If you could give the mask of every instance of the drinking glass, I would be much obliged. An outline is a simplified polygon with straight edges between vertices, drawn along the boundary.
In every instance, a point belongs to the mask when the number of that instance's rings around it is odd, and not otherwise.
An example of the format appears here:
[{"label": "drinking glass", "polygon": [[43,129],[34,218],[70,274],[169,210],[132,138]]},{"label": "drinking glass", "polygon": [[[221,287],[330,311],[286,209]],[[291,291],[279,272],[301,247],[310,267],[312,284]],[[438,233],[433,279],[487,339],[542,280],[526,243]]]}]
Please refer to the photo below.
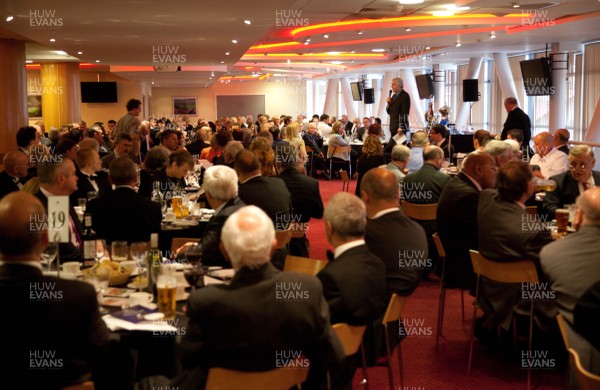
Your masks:
[{"label": "drinking glass", "polygon": [[196,289],[196,287],[204,287],[204,270],[202,264],[195,264],[188,267],[184,268],[183,273],[186,280],[190,285],[193,293]]},{"label": "drinking glass", "polygon": [[131,255],[137,264],[138,275],[136,279],[136,283],[138,287],[138,291],[142,291],[142,289],[148,287],[148,282],[146,274],[147,272],[146,258],[148,253],[148,242],[135,242],[131,244]]},{"label": "drinking glass", "polygon": [[53,242],[49,242],[48,244],[41,254],[41,263],[47,265],[48,271],[50,271],[51,265],[53,263],[57,256],[58,252],[58,243]]},{"label": "drinking glass", "polygon": [[176,219],[181,219],[183,214],[182,211],[182,197],[180,196],[174,196],[172,199],[172,203],[173,213],[174,211]]},{"label": "drinking glass", "polygon": [[112,254],[111,259],[114,261],[124,261],[128,259],[129,252],[128,249],[127,241],[113,241],[112,244]]},{"label": "drinking glass", "polygon": [[201,263],[202,253],[202,246],[199,244],[195,244],[187,247],[185,251],[185,255],[186,261],[189,264],[194,265],[198,265]]},{"label": "drinking glass", "polygon": [[170,270],[164,270],[158,277],[156,284],[157,290],[157,296],[158,310],[165,315],[165,318],[174,318],[176,311],[176,298],[177,280],[174,272]]},{"label": "drinking glass", "polygon": [[78,198],[78,206],[81,207],[83,213],[85,213],[86,209],[87,198]]},{"label": "drinking glass", "polygon": [[97,263],[98,263],[105,257],[106,253],[106,241],[102,239],[100,240],[96,240],[96,251],[95,258]]},{"label": "drinking glass", "polygon": [[97,198],[98,197],[98,193],[95,191],[89,191],[87,194],[87,200],[90,201]]}]

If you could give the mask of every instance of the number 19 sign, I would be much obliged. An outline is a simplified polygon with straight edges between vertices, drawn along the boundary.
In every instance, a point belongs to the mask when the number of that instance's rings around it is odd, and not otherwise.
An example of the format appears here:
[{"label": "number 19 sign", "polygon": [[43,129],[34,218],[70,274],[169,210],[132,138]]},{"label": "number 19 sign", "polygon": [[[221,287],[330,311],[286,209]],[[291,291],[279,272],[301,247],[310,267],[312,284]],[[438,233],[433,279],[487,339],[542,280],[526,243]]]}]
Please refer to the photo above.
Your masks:
[{"label": "number 19 sign", "polygon": [[53,242],[57,241],[62,243],[66,243],[70,242],[69,225],[70,225],[69,216],[69,196],[52,196],[48,198],[48,237],[49,241]]}]

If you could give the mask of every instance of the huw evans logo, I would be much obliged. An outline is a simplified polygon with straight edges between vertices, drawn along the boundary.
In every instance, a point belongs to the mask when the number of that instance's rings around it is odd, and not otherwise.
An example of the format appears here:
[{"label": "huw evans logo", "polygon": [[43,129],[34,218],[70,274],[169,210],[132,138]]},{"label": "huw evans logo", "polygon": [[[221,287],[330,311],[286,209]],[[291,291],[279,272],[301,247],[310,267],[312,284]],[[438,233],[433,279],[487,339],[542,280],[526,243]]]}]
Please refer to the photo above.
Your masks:
[{"label": "huw evans logo", "polygon": [[63,18],[57,17],[56,14],[56,10],[44,9],[38,10],[30,9],[29,14],[29,24],[30,28],[35,29],[57,29],[63,27]]}]

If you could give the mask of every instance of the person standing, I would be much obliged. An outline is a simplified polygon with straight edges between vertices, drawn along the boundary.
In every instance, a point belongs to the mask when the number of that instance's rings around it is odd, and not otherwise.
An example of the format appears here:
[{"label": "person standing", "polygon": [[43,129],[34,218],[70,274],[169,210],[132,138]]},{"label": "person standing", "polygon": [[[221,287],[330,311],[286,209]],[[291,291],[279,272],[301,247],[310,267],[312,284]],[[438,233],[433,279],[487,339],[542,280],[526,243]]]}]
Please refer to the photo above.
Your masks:
[{"label": "person standing", "polygon": [[401,128],[403,134],[410,132],[408,119],[411,103],[409,94],[403,90],[403,80],[399,78],[395,78],[392,80],[391,87],[392,95],[387,98],[386,112],[390,115],[390,121],[389,123],[391,135],[392,138]]},{"label": "person standing", "polygon": [[504,105],[508,114],[501,133],[501,140],[506,140],[508,131],[514,129],[520,129],[523,133],[523,144],[528,147],[531,139],[531,122],[529,116],[522,110],[518,106],[517,98],[511,97],[505,98]]},{"label": "person standing", "polygon": [[133,147],[132,148],[132,154],[134,158],[134,161],[139,162],[141,141],[140,141],[139,130],[141,123],[138,117],[142,111],[142,102],[137,99],[131,99],[126,103],[127,114],[120,118],[116,125],[116,129],[113,134],[114,140],[119,134],[124,133],[129,134],[132,138]]}]

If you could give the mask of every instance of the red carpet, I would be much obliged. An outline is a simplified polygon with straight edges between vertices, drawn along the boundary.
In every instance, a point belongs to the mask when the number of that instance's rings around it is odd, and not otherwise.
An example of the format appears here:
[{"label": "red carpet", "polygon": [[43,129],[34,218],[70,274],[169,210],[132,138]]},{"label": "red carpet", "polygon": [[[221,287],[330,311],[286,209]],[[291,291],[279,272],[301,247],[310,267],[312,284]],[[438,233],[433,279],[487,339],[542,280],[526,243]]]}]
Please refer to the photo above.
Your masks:
[{"label": "red carpet", "polygon": [[[472,298],[465,293],[466,322],[462,322],[460,304],[460,292],[451,290],[447,291],[443,333],[444,337],[440,341],[439,351],[435,345],[439,285],[429,282],[422,282],[415,292],[411,295],[404,310],[404,318],[406,326],[418,324],[420,336],[410,334],[402,343],[402,353],[404,364],[404,389],[400,388],[397,356],[392,359],[395,389],[403,390],[472,389],[492,390],[499,389],[525,389],[527,381],[527,370],[521,368],[521,358],[520,351],[527,348],[527,344],[517,344],[517,350],[511,353],[511,341],[506,339],[504,349],[510,352],[501,354],[484,346],[475,340],[472,375],[467,377],[467,369],[472,310]],[[564,389],[566,382],[566,370],[558,364],[557,368],[532,371],[532,389]],[[312,220],[307,234],[311,245],[310,253],[312,258],[325,259],[325,251],[331,248],[325,238],[323,220]],[[387,367],[375,367],[368,369],[370,389],[375,390],[389,389]],[[320,181],[320,190],[325,205],[333,194],[342,191],[342,180]],[[362,370],[358,369],[354,381],[353,388],[361,389]],[[349,192],[354,193],[356,181],[352,180]]]}]

